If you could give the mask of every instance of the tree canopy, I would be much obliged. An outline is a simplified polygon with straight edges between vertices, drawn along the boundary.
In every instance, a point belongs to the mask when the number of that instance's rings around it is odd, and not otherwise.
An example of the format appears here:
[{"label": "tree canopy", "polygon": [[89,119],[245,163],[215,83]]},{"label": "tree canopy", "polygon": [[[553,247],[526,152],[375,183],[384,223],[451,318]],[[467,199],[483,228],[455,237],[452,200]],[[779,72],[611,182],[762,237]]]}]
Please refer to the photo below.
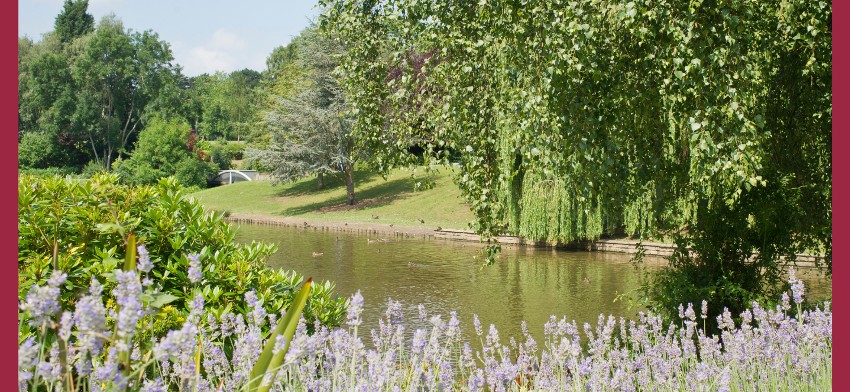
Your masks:
[{"label": "tree canopy", "polygon": [[[428,152],[444,147],[458,153],[462,172],[457,181],[478,218],[477,230],[486,237],[504,233],[554,241],[592,239],[619,231],[641,236],[678,236],[682,250],[676,267],[709,265],[704,295],[718,282],[733,291],[761,294],[779,280],[777,258],[809,250],[827,255],[826,264],[831,268],[831,11],[829,2],[789,1],[780,2],[734,1],[510,1],[450,2],[326,0],[320,23],[327,33],[340,39],[347,49],[340,68],[354,117],[353,129],[357,137],[370,141],[377,155],[391,164],[424,129],[434,132]],[[424,65],[424,77],[413,77],[415,68],[410,66],[410,53],[435,53]],[[432,94],[410,114],[410,94],[425,87]],[[388,78],[392,68],[405,69],[402,78]],[[446,157],[434,152],[429,157],[444,161]]]},{"label": "tree canopy", "polygon": [[63,43],[69,43],[75,39],[93,31],[94,29],[94,17],[87,12],[89,0],[65,0],[62,12],[56,17],[54,30],[59,39]]},{"label": "tree canopy", "polygon": [[346,99],[333,72],[338,65],[337,58],[343,49],[336,41],[324,35],[316,27],[310,27],[302,32],[295,50],[295,56],[292,64],[301,70],[295,73],[282,68],[287,64],[279,64],[278,77],[273,81],[279,88],[270,88],[274,102],[265,113],[264,123],[272,138],[266,148],[249,150],[249,159],[260,162],[262,166],[268,168],[278,181],[293,181],[308,175],[318,175],[321,188],[323,174],[341,174],[346,184],[349,204],[355,204],[353,176],[354,165],[362,158],[362,151],[351,134],[351,117],[347,113]]}]

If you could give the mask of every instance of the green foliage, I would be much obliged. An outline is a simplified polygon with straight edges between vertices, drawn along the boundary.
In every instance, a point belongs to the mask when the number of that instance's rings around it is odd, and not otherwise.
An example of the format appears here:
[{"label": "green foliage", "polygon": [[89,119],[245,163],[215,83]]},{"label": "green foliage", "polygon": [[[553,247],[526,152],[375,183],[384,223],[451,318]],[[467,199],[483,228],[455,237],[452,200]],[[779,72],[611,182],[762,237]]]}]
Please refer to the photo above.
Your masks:
[{"label": "green foliage", "polygon": [[87,13],[89,0],[65,0],[62,12],[56,17],[55,26],[55,31],[59,39],[63,43],[68,43],[76,38],[89,33],[94,30],[94,20],[93,16]]},{"label": "green foliage", "polygon": [[234,140],[241,140],[254,135],[254,125],[257,120],[257,109],[259,98],[258,90],[261,76],[258,72],[249,69],[245,69],[227,74],[219,72],[213,75],[204,74],[193,78],[191,82],[195,91],[196,108],[198,129],[205,138],[211,140],[219,139]]},{"label": "green foliage", "polygon": [[173,91],[163,87],[174,82],[178,70],[171,63],[173,59],[169,45],[159,40],[157,34],[150,31],[139,33],[127,33],[120,21],[107,17],[102,20],[79,56],[73,63],[72,72],[77,88],[75,117],[79,132],[79,137],[88,142],[96,158],[109,171],[113,158],[126,152],[132,137],[143,127],[143,121],[150,113],[158,100],[168,99],[168,93]]},{"label": "green foliage", "polygon": [[[268,255],[275,251],[273,246],[260,243],[245,245],[233,243],[234,231],[218,213],[207,213],[197,202],[185,198],[181,186],[173,179],[164,179],[155,185],[135,186],[120,185],[116,175],[103,173],[88,180],[65,179],[57,177],[39,178],[27,175],[20,175],[18,188],[19,200],[19,258],[18,262],[20,299],[33,284],[44,284],[55,267],[69,274],[62,300],[64,306],[73,303],[77,295],[88,287],[91,277],[106,274],[123,265],[124,249],[131,233],[146,247],[154,264],[150,276],[162,292],[179,298],[172,304],[181,310],[192,298],[191,286],[187,276],[188,254],[198,253],[201,261],[203,278],[198,285],[210,309],[244,309],[243,294],[255,289],[268,312],[278,313],[289,306],[303,278],[294,272],[269,269],[264,265]],[[344,316],[346,300],[334,296],[332,283],[327,282],[313,287],[307,307],[308,326],[316,319],[326,325],[338,325]],[[174,323],[165,319],[163,328]]]},{"label": "green foliage", "polygon": [[174,175],[183,187],[194,187],[203,188],[207,187],[208,181],[216,172],[217,164],[202,161],[193,156],[184,158],[176,164]]},{"label": "green foliage", "polygon": [[24,168],[33,168],[42,169],[52,167],[68,166],[73,160],[74,151],[70,150],[55,142],[53,135],[43,132],[29,132],[24,134],[18,145],[18,159],[19,167]]},{"label": "green foliage", "polygon": [[29,175],[37,177],[69,176],[73,176],[77,174],[76,170],[74,168],[64,167],[51,167],[49,168],[41,169],[23,168],[19,168],[18,172],[20,176],[21,175]]},{"label": "green foliage", "polygon": [[104,166],[95,161],[90,161],[83,167],[81,171],[80,176],[84,178],[90,178],[96,175],[96,174],[105,172]]},{"label": "green foliage", "polygon": [[[57,17],[55,33],[47,34],[42,42],[34,43],[25,39],[19,41],[19,136],[21,141],[29,133],[38,134],[42,141],[50,143],[50,154],[44,160],[36,161],[25,155],[23,164],[39,166],[70,166],[81,167],[91,159],[110,171],[114,159],[126,155],[146,121],[155,113],[162,115],[180,114],[185,111],[179,99],[181,92],[179,68],[172,64],[173,58],[169,45],[151,31],[137,32],[126,31],[122,23],[113,16],[106,17],[93,30],[93,22],[86,12],[88,1],[70,1],[65,2],[65,10]],[[32,136],[26,142],[34,141]]]},{"label": "green foliage", "polygon": [[[250,374],[249,385],[248,390],[252,392],[267,392],[271,386],[271,382],[265,383],[264,379],[267,374],[271,374],[271,379],[273,380],[282,364],[285,356],[292,341],[299,320],[309,295],[312,280],[308,279],[303,285],[285,314],[280,320],[264,346],[262,351]],[[285,339],[284,347],[277,349],[277,339]]]},{"label": "green foliage", "polygon": [[[476,229],[485,237],[507,232],[542,239],[591,239],[620,227],[642,238],[680,233],[681,255],[691,246],[696,255],[673,263],[671,286],[663,290],[681,300],[698,292],[712,303],[738,304],[771,293],[780,256],[790,257],[805,248],[822,250],[831,270],[831,4],[798,0],[779,2],[729,1],[722,4],[647,0],[615,2],[532,1],[519,6],[512,1],[450,2],[324,0],[321,27],[346,47],[338,70],[350,103],[355,137],[369,146],[382,169],[401,162],[411,139],[425,143],[426,160],[446,160],[445,150],[459,154],[461,173],[456,180],[477,217]],[[413,53],[433,53],[419,68],[410,66]],[[675,281],[711,289],[678,291]],[[422,102],[411,108],[411,96]]]},{"label": "green foliage", "polygon": [[210,162],[215,165],[221,170],[232,169],[232,164],[233,154],[227,142],[222,140],[222,141],[210,144],[209,150],[210,150],[209,154]]},{"label": "green foliage", "polygon": [[153,184],[164,177],[175,176],[182,185],[187,187],[191,186],[206,187],[208,178],[215,173],[215,168],[208,163],[201,161],[194,152],[189,150],[187,146],[190,131],[188,125],[181,121],[156,118],[149,122],[148,126],[140,133],[136,148],[129,159],[121,162],[115,169],[123,181],[132,184]]},{"label": "green foliage", "polygon": [[[284,95],[274,96],[276,102],[265,111],[263,123],[271,135],[266,146],[247,150],[248,161],[257,161],[263,168],[269,168],[276,181],[293,182],[305,176],[329,174],[339,175],[345,179],[348,192],[348,204],[355,204],[353,177],[353,169],[356,163],[366,157],[366,152],[352,135],[351,116],[347,114],[346,99],[337,79],[332,73],[337,65],[337,56],[344,50],[337,41],[326,36],[313,25],[301,32],[293,63],[302,68],[301,72],[289,74],[280,72],[274,82],[277,87],[272,89],[272,95],[276,91]],[[287,79],[287,76],[294,76],[295,80]]]}]

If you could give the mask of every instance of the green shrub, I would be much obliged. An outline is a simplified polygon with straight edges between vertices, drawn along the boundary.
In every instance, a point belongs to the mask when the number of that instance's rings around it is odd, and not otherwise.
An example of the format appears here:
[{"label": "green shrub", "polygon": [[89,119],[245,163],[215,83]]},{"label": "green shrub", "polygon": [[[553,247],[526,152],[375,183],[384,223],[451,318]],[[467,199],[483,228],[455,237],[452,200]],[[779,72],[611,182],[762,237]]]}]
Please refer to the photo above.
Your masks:
[{"label": "green shrub", "polygon": [[[125,245],[130,233],[134,233],[138,242],[146,247],[155,266],[149,275],[162,291],[178,298],[173,304],[182,310],[191,299],[190,284],[188,278],[189,254],[199,254],[202,265],[203,277],[200,286],[209,307],[223,311],[227,309],[244,309],[244,293],[250,290],[256,291],[267,311],[277,313],[287,308],[304,278],[294,272],[271,269],[265,266],[268,256],[276,250],[274,246],[262,243],[240,244],[234,242],[235,231],[232,226],[222,220],[222,213],[208,213],[196,200],[184,198],[184,191],[175,178],[162,179],[155,185],[130,186],[119,183],[117,174],[100,173],[87,180],[21,175],[19,179],[19,299],[34,284],[44,284],[55,267],[69,274],[62,302],[67,306],[88,286],[92,277],[110,273],[123,263]],[[338,325],[344,316],[346,300],[334,296],[332,282],[313,285],[305,314],[310,326],[316,319],[328,326]]]},{"label": "green shrub", "polygon": [[237,160],[242,160],[243,158],[245,147],[245,143],[237,141],[231,141],[226,143],[226,148],[229,155],[230,159]]},{"label": "green shrub", "polygon": [[132,184],[153,184],[164,177],[175,176],[182,186],[196,186],[202,188],[206,188],[208,178],[215,173],[216,168],[200,159],[194,151],[190,151],[187,145],[189,134],[189,125],[180,121],[157,119],[151,121],[148,125],[140,134],[136,149],[128,160],[120,163],[116,170],[123,181]]},{"label": "green shrub", "polygon": [[221,170],[232,169],[231,154],[227,147],[227,143],[223,142],[216,143],[212,145],[209,155],[211,163],[215,164]]},{"label": "green shrub", "polygon": [[57,136],[46,132],[28,132],[24,133],[18,144],[18,163],[21,168],[43,169],[56,167],[63,168],[68,167],[70,171],[76,172],[82,164],[86,161],[87,157],[71,145],[65,145],[60,143],[56,140]]},{"label": "green shrub", "polygon": [[19,170],[19,174],[25,174],[40,177],[65,176],[75,176],[79,173],[72,167],[52,167],[40,169],[33,168],[29,168],[21,167]]},{"label": "green shrub", "polygon": [[177,163],[174,174],[180,184],[186,187],[195,187],[206,188],[209,179],[217,172],[215,164],[210,163],[199,160],[192,157],[187,157]]},{"label": "green shrub", "polygon": [[[89,161],[83,168],[80,175],[84,178],[90,178],[97,174],[105,171],[104,167],[100,164],[95,161]],[[120,158],[116,161],[120,162]],[[113,165],[114,168],[114,162]]]}]

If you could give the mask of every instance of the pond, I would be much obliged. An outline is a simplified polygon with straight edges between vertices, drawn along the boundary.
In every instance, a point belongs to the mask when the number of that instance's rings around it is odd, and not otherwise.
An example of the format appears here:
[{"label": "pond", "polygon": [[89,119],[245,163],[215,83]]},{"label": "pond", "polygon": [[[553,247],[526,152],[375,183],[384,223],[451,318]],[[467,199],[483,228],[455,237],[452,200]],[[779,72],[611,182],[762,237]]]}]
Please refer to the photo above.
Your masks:
[{"label": "pond", "polygon": [[[586,322],[594,326],[600,314],[631,318],[645,308],[617,299],[618,295],[634,291],[639,287],[643,273],[656,270],[666,264],[662,258],[647,256],[640,270],[631,263],[631,255],[619,253],[567,251],[528,247],[504,247],[497,263],[488,267],[482,267],[481,244],[440,239],[426,239],[387,235],[369,235],[254,224],[238,224],[236,240],[244,242],[255,240],[277,244],[278,250],[270,259],[269,266],[293,270],[316,281],[333,280],[338,295],[347,297],[360,290],[365,301],[361,337],[370,342],[368,331],[376,327],[386,308],[388,298],[401,302],[408,333],[427,325],[419,320],[417,306],[423,303],[430,314],[441,314],[446,322],[451,311],[456,311],[466,339],[477,343],[472,323],[473,314],[477,314],[486,331],[491,322],[497,327],[501,340],[507,342],[510,337],[522,340],[521,322],[526,320],[529,333],[540,342],[543,336],[543,326],[552,315],[582,324]],[[831,294],[831,282],[806,275],[807,295],[824,298]]]}]

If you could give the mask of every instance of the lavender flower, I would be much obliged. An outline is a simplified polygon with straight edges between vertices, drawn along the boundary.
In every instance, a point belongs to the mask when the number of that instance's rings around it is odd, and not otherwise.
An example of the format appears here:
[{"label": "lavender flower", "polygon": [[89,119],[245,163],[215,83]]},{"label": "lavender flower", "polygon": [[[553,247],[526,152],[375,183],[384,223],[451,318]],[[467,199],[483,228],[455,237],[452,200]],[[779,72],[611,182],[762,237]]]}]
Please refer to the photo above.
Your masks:
[{"label": "lavender flower", "polygon": [[281,334],[278,334],[275,340],[275,344],[273,348],[273,354],[277,354],[278,353],[285,348],[287,343],[287,339]]},{"label": "lavender flower", "polygon": [[96,354],[100,353],[103,340],[103,333],[106,328],[106,311],[99,293],[101,287],[98,281],[92,278],[92,283],[90,288],[90,292],[95,294],[86,295],[79,300],[74,311],[73,322],[78,332],[78,345]]},{"label": "lavender flower", "polygon": [[69,311],[64,311],[60,319],[60,322],[58,331],[58,335],[62,340],[66,341],[70,340],[72,325],[73,327],[73,314]]},{"label": "lavender flower", "polygon": [[692,303],[688,303],[688,305],[687,309],[684,314],[686,318],[687,318],[691,321],[695,321],[696,317]]},{"label": "lavender flower", "polygon": [[185,352],[193,353],[198,329],[193,323],[187,321],[180,330],[173,330],[168,332],[167,335],[156,344],[153,349],[154,356],[158,359],[162,360],[171,357],[178,357]]},{"label": "lavender flower", "polygon": [[789,282],[791,285],[791,289],[793,296],[794,302],[798,304],[803,303],[803,298],[805,291],[805,287],[802,281],[796,277],[795,271],[793,267],[789,269]]},{"label": "lavender flower", "polygon": [[[406,334],[398,302],[390,300],[379,331],[373,331],[376,347],[367,349],[355,331],[362,322],[363,299],[358,291],[351,299],[347,320],[352,329],[329,329],[317,323],[313,334],[309,336],[304,318],[300,319],[277,381],[288,390],[402,390],[493,390],[676,390],[684,388],[730,390],[745,385],[758,385],[761,390],[794,389],[802,383],[826,390],[831,388],[832,334],[831,303],[804,312],[795,318],[781,308],[764,309],[757,303],[741,314],[741,326],[736,327],[728,308],[717,318],[721,333],[713,336],[696,329],[696,316],[693,305],[681,306],[682,320],[666,325],[658,314],[640,313],[637,320],[600,316],[595,327],[553,316],[544,324],[545,340],[539,345],[531,336],[527,323],[521,323],[523,341],[511,337],[505,345],[492,324],[477,353],[462,337],[457,313],[431,315],[426,326]],[[215,315],[204,312],[202,295],[187,303],[192,314],[178,330],[170,331],[153,345],[152,353],[137,345],[133,348],[132,367],[148,359],[156,361],[158,371],[135,373],[139,378],[126,379],[118,366],[118,357],[132,340],[102,341],[103,336],[108,334],[100,284],[94,279],[89,294],[79,299],[73,312],[63,312],[59,322],[46,324],[52,333],[69,343],[69,364],[77,368],[77,379],[93,391],[123,389],[157,392],[166,390],[235,391],[243,389],[264,344],[256,313]],[[20,338],[18,379],[21,390],[39,390],[60,381],[58,344],[42,347],[39,332],[35,337]],[[126,329],[124,339],[149,326],[134,321],[141,289],[135,272],[118,272],[114,296],[118,311],[114,315],[118,332]],[[247,292],[244,299],[250,306],[263,307],[255,292]],[[476,336],[484,336],[480,320],[473,315]],[[279,352],[287,342],[278,335],[274,352]],[[707,319],[707,302],[702,302],[700,318]],[[232,345],[232,356],[225,355],[225,345]],[[44,286],[61,285],[60,277]],[[108,344],[106,356],[101,353],[103,344]]]},{"label": "lavender flower", "polygon": [[142,387],[142,392],[165,392],[168,390],[162,378],[158,378],[154,380],[145,380]]},{"label": "lavender flower", "polygon": [[418,312],[418,316],[420,320],[424,322],[427,318],[427,312],[425,307],[423,304],[419,304],[417,308]]},{"label": "lavender flower", "polygon": [[19,346],[18,353],[18,380],[21,390],[26,390],[26,383],[34,378],[32,370],[38,360],[39,344],[35,342],[35,337],[29,337]]},{"label": "lavender flower", "polygon": [[188,256],[189,260],[188,277],[191,283],[195,284],[201,281],[203,277],[202,272],[200,258],[200,254],[191,254]]},{"label": "lavender flower", "polygon": [[354,327],[359,326],[362,322],[361,314],[363,310],[363,303],[364,301],[359,289],[351,298],[348,309],[347,314],[347,324]]},{"label": "lavender flower", "polygon": [[138,262],[137,266],[138,270],[147,274],[153,269],[153,264],[150,259],[149,253],[144,245],[139,245],[137,248]]},{"label": "lavender flower", "polygon": [[50,321],[55,314],[59,311],[60,307],[58,299],[60,292],[59,286],[66,280],[67,275],[60,271],[54,270],[46,286],[33,285],[27,294],[25,302],[20,306],[22,310],[28,312],[30,317],[29,324],[32,326],[39,326]]},{"label": "lavender flower", "polygon": [[142,287],[135,271],[125,271],[117,270],[115,275],[118,282],[113,292],[116,302],[119,306],[119,310],[116,316],[117,322],[117,332],[119,337],[127,341],[135,334],[136,328],[136,324],[144,315],[143,305],[140,298],[142,291]]},{"label": "lavender flower", "polygon": [[200,320],[203,313],[205,301],[204,297],[201,293],[197,293],[189,305],[190,315],[195,320]]}]

